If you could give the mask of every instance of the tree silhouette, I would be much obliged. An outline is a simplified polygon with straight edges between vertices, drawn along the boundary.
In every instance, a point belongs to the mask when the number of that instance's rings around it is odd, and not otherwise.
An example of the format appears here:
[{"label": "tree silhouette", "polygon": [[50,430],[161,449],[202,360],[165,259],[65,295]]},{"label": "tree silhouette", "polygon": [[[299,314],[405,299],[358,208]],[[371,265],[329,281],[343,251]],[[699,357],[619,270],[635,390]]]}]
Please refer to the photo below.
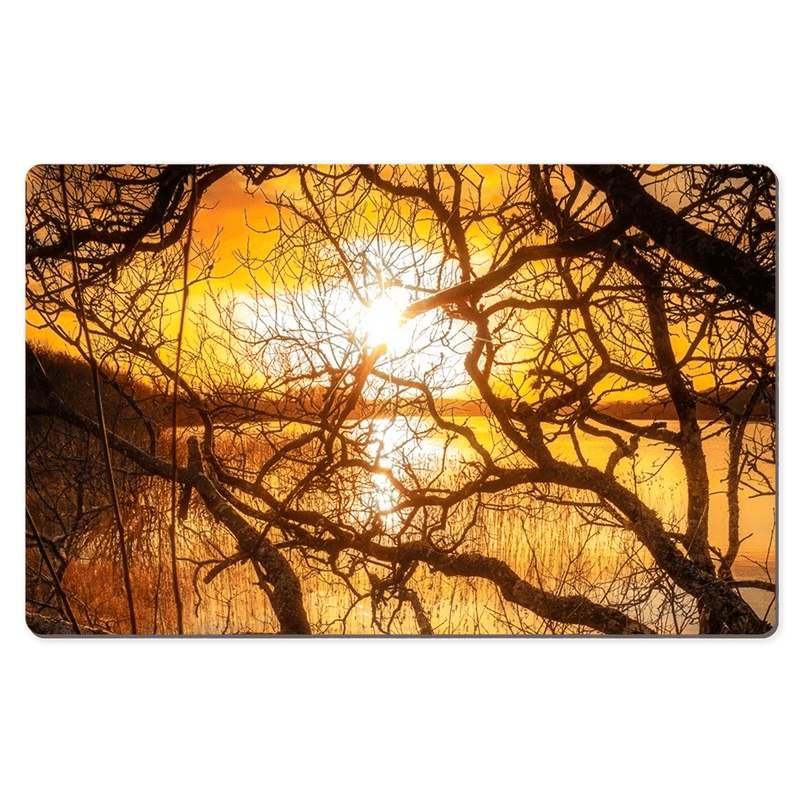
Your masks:
[{"label": "tree silhouette", "polygon": [[[141,588],[130,604],[169,629],[169,602],[154,567],[163,552],[152,543],[169,515],[181,520],[180,562],[192,574],[196,596],[234,570],[251,570],[226,596],[228,623],[239,592],[263,595],[271,608],[261,630],[285,633],[348,632],[367,606],[371,624],[381,631],[760,634],[771,629],[765,614],[746,601],[743,589],[769,597],[775,589],[765,551],[762,576],[742,575],[742,504],[773,493],[774,456],[775,180],[769,169],[752,166],[359,166],[341,167],[70,167],[64,173],[65,202],[59,202],[59,167],[38,167],[29,174],[27,226],[29,323],[57,335],[102,378],[95,406],[120,409],[110,417],[86,405],[85,392],[58,374],[55,356],[29,351],[29,513],[62,561],[116,559],[97,543],[105,518],[70,529],[81,485],[106,498],[96,478],[87,478],[88,450],[64,464],[58,481],[42,476],[62,456],[65,436],[96,443],[105,431],[115,473],[130,480],[133,497],[121,503],[139,536],[125,532]],[[236,277],[222,276],[213,243],[190,239],[196,204],[219,180],[235,177],[242,192],[263,197],[266,225],[251,225],[252,245],[238,254]],[[39,613],[64,614],[47,573],[31,537],[29,599]],[[725,441],[726,473],[710,476],[706,448]],[[185,337],[176,330],[182,285],[194,295]],[[92,603],[65,579],[64,590],[85,606]],[[763,520],[761,539],[768,541],[773,520]]]}]

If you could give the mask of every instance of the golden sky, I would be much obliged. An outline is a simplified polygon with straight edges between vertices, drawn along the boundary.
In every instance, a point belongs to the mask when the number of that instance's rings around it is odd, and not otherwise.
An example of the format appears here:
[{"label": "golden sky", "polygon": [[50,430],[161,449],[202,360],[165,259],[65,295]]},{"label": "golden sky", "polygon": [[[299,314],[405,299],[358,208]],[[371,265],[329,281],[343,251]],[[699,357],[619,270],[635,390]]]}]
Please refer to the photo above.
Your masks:
[{"label": "golden sky", "polygon": [[[202,199],[194,223],[195,245],[215,246],[213,275],[223,279],[212,283],[215,287],[245,297],[253,277],[247,269],[236,269],[245,254],[258,261],[267,257],[277,238],[277,233],[267,232],[278,223],[276,208],[269,202],[282,192],[300,196],[299,181],[295,173],[272,179],[248,191],[245,178],[236,171],[231,171],[209,187]],[[483,177],[483,200],[491,205],[503,198],[503,167],[476,166],[469,172],[476,178]],[[475,249],[477,270],[481,271],[482,253],[488,253],[491,246],[492,228],[481,230],[472,225],[470,243]],[[57,347],[64,347],[62,341],[48,331],[38,331],[28,326],[27,334],[30,338],[44,340]],[[201,303],[204,289],[199,285],[192,288],[189,304],[191,309]],[[679,359],[689,343],[682,335],[675,334],[673,343]],[[418,234],[424,239],[430,231],[424,228],[432,223],[423,219],[419,224]],[[177,292],[166,308],[174,311],[179,308]],[[257,274],[262,283],[269,283],[272,277],[261,272]],[[375,217],[368,214],[364,217],[366,224],[375,223]],[[28,321],[36,321],[36,315],[29,311]],[[170,326],[177,331],[177,314]],[[636,399],[636,395],[629,395],[627,399]],[[697,388],[704,388],[702,379]],[[186,335],[191,338],[190,329]]]}]

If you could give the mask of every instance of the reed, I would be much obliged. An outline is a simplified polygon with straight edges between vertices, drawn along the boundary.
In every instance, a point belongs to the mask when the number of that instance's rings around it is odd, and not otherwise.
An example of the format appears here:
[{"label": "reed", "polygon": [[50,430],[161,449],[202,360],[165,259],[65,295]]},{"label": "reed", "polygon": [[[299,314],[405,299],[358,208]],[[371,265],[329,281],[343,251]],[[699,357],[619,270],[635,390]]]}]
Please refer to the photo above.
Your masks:
[{"label": "reed", "polygon": [[[375,514],[383,517],[387,541],[401,542],[426,534],[437,547],[480,553],[500,559],[526,581],[556,595],[579,595],[626,611],[662,633],[679,633],[694,626],[694,604],[659,573],[646,550],[588,494],[564,491],[558,503],[538,498],[529,491],[508,490],[478,503],[467,501],[455,507],[443,525],[418,524],[401,533],[402,514],[392,512],[395,495],[355,472],[335,487],[320,485],[307,494],[304,505],[363,526]],[[121,480],[123,520],[130,537],[130,584],[141,633],[174,634],[179,628],[173,580],[184,602],[183,629],[186,634],[265,634],[279,630],[267,598],[250,563],[245,560],[212,573],[216,566],[234,554],[235,542],[194,496],[185,520],[176,528],[177,567],[173,578],[169,535],[172,502],[171,487],[163,480],[133,474]],[[286,546],[284,552],[302,583],[307,614],[315,634],[415,634],[420,631],[412,604],[390,596],[377,603],[372,583],[386,578],[388,569],[344,551],[332,570],[329,564]],[[404,585],[419,597],[435,634],[557,634],[590,632],[574,626],[549,622],[503,599],[495,587],[484,580],[448,577],[419,564]],[[61,579],[80,623],[124,633],[129,631],[118,550],[110,533],[115,521],[107,507],[85,519],[78,545]],[[455,450],[445,461],[430,451],[418,451],[408,465],[420,481],[429,480],[445,491],[457,488],[472,476],[472,466]],[[275,450],[267,437],[222,437],[218,442],[218,456],[249,477]],[[656,474],[636,487],[645,498],[671,499],[661,515],[678,530],[683,512],[679,499],[674,505],[663,475]],[[281,497],[297,482],[298,470],[286,467],[267,474],[264,484]],[[182,430],[177,449],[179,458],[190,430]],[[70,479],[62,474],[65,493]]]}]

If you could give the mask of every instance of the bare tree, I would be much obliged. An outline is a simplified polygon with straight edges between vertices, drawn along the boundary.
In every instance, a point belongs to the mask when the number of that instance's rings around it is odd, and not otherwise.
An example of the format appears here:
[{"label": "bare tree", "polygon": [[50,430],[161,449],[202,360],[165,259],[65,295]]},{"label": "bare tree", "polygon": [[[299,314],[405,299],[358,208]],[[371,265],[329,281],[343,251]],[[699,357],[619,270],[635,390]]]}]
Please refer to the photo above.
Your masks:
[{"label": "bare tree", "polygon": [[[55,484],[41,477],[51,455],[37,459],[33,432],[52,446],[50,431],[108,441],[118,469],[159,485],[175,479],[182,498],[148,503],[156,529],[171,509],[182,521],[182,565],[192,565],[196,597],[237,570],[252,569],[248,581],[228,589],[225,629],[231,629],[235,592],[264,596],[271,610],[262,630],[296,633],[350,630],[363,612],[379,631],[456,632],[765,633],[771,624],[741,593],[775,594],[767,552],[762,576],[741,578],[743,500],[773,493],[774,457],[775,184],[770,171],[760,167],[371,166],[236,167],[244,191],[262,193],[269,223],[252,229],[253,247],[238,255],[238,293],[226,292],[210,242],[189,244],[193,204],[229,167],[71,168],[67,208],[59,208],[53,167],[32,170],[28,198],[28,305],[30,322],[52,330],[86,360],[85,339],[94,342],[98,371],[128,416],[112,424],[81,404],[44,361],[31,355],[29,378],[31,518],[51,520],[44,541],[62,541],[65,527],[53,515]],[[192,257],[184,278],[196,296],[185,340],[175,333],[185,258]],[[725,477],[708,473],[707,449],[726,441]],[[71,324],[79,295],[86,296],[83,340]],[[144,546],[134,560],[144,572],[148,562]],[[31,568],[48,581],[32,549]]]}]

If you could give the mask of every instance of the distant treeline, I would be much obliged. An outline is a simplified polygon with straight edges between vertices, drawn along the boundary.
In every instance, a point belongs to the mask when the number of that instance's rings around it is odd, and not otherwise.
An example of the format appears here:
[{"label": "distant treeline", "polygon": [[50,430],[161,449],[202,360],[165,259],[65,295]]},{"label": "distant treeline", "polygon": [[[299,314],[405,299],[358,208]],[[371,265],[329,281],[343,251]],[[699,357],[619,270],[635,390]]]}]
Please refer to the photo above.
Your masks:
[{"label": "distant treeline", "polygon": [[[668,398],[654,398],[646,401],[628,402],[608,402],[596,404],[595,409],[607,415],[623,419],[676,420],[677,416],[674,406]],[[753,387],[721,390],[715,397],[699,395],[697,401],[697,410],[698,420],[716,420],[726,413],[741,413],[747,405],[753,392]],[[439,411],[446,415],[463,416],[484,416],[488,414],[487,406],[480,401],[451,399],[446,401],[441,401]],[[767,401],[763,396],[756,401],[751,414],[753,420],[774,418],[773,408],[774,400]]]},{"label": "distant treeline", "polygon": [[[163,377],[157,381],[134,377],[129,373],[104,366],[101,372],[101,391],[105,413],[109,424],[136,425],[145,418],[157,427],[168,426],[172,420],[172,391]],[[227,422],[265,416],[288,417],[312,414],[322,409],[327,399],[327,390],[323,387],[311,387],[303,394],[290,399],[271,397],[261,390],[236,387],[218,387],[212,396],[203,398],[214,420]],[[40,345],[32,345],[31,350],[55,391],[78,413],[95,418],[96,408],[90,367],[85,361]],[[608,416],[629,419],[676,420],[674,405],[667,399],[654,399],[646,401],[601,403],[595,408]],[[713,397],[699,395],[697,403],[698,419],[716,420],[726,412],[739,413],[747,406],[753,388],[723,389]],[[446,417],[485,416],[488,412],[484,402],[472,399],[446,398],[437,402],[437,410]],[[26,372],[26,400],[29,410],[46,403],[47,386],[40,381],[29,363]],[[177,421],[179,426],[196,425],[202,420],[198,411],[182,393],[179,397]],[[751,419],[772,419],[774,399],[766,400],[763,396],[755,402]],[[355,418],[369,416],[370,404],[361,397],[352,414]]]},{"label": "distant treeline", "polygon": [[[96,418],[96,403],[90,366],[87,362],[62,352],[56,351],[48,347],[34,344],[26,355],[26,404],[29,409],[35,409],[47,403],[47,393],[51,388],[77,413],[92,418]],[[100,384],[105,415],[140,417],[139,413],[134,409],[134,404],[149,417],[158,419],[164,411],[164,391],[142,380],[137,380],[121,369],[110,369],[107,365],[100,370]],[[46,377],[46,381],[42,380],[41,371]]]},{"label": "distant treeline", "polygon": [[[701,420],[713,420],[718,419],[727,413],[740,414],[746,407],[752,395],[753,387],[735,389],[723,389],[714,396],[700,395],[697,400],[697,418]],[[667,399],[633,402],[612,402],[599,405],[598,410],[611,416],[627,419],[676,420],[677,414],[673,404]],[[762,397],[755,401],[750,417],[755,421],[760,419],[766,420],[774,417],[773,409],[774,401],[769,402]]]},{"label": "distant treeline", "polygon": [[[273,417],[289,419],[318,412],[327,401],[325,387],[311,387],[293,397],[276,397],[261,389],[221,385],[213,388],[213,392],[198,392],[199,402],[194,402],[182,391],[178,393],[177,421],[178,427],[198,425],[203,420],[197,404],[217,422],[234,422]],[[108,425],[122,431],[130,426],[139,427],[146,419],[155,429],[171,426],[173,415],[173,386],[163,375],[153,379],[133,375],[128,371],[104,363],[99,372],[104,412]],[[86,361],[45,346],[32,344],[26,358],[26,406],[31,412],[47,404],[47,395],[51,388],[77,413],[95,419],[97,415],[91,368]],[[366,416],[370,410],[363,398],[354,408],[353,417]],[[42,371],[47,379],[42,380]]]}]

